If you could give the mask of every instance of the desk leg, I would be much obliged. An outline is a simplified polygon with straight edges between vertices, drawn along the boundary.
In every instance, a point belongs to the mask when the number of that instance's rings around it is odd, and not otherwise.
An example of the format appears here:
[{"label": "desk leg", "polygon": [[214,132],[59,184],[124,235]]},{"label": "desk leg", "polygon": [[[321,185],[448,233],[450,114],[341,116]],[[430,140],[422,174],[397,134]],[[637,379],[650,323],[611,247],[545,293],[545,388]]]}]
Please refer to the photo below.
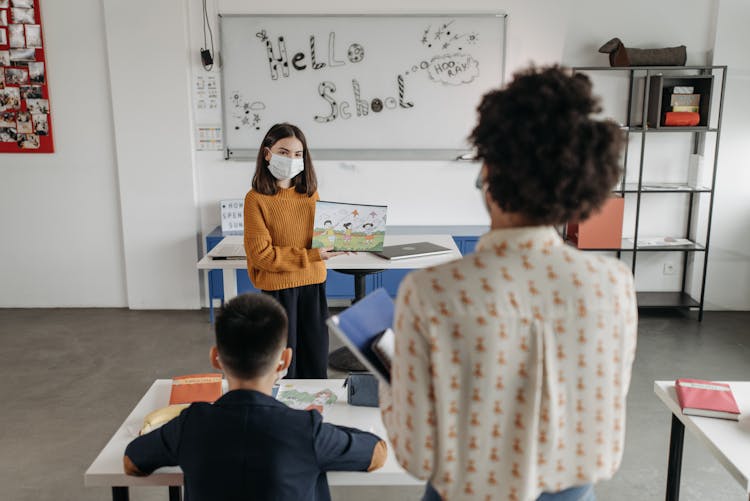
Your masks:
[{"label": "desk leg", "polygon": [[129,487],[112,487],[112,497],[113,501],[129,501]]},{"label": "desk leg", "polygon": [[354,276],[354,291],[355,293],[354,302],[358,301],[363,298],[366,294],[366,273],[355,273]]},{"label": "desk leg", "polygon": [[182,490],[181,486],[169,486],[169,501],[182,501]]},{"label": "desk leg", "polygon": [[223,278],[224,302],[228,301],[233,298],[237,296],[237,290],[236,269],[223,269]]},{"label": "desk leg", "polygon": [[680,484],[682,455],[683,451],[684,433],[684,425],[673,413],[672,419],[667,478],[666,501],[678,501]]}]

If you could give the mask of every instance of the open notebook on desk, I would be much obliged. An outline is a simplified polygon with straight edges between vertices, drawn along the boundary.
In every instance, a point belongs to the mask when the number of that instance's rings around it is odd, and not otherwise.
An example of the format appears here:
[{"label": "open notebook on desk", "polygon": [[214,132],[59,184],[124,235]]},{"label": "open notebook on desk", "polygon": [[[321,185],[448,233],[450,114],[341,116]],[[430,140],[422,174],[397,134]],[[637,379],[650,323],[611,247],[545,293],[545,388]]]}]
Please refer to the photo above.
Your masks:
[{"label": "open notebook on desk", "polygon": [[380,288],[369,294],[339,314],[329,318],[327,322],[329,327],[353,353],[360,362],[380,380],[386,384],[390,385],[390,360],[392,360],[395,340],[392,328],[394,313],[394,303],[384,288]]}]

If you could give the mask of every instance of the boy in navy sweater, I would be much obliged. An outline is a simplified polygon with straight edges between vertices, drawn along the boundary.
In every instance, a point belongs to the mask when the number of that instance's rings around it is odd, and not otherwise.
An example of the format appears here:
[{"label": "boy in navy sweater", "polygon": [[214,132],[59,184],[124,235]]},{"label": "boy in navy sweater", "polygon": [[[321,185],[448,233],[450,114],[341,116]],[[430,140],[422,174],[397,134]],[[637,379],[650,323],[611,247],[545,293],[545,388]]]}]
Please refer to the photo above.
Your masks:
[{"label": "boy in navy sweater", "polygon": [[290,364],[292,353],[286,346],[287,318],[283,307],[271,296],[260,294],[244,294],[227,302],[216,321],[216,345],[210,351],[211,364],[225,373],[230,390],[213,404],[194,403],[177,417],[160,428],[133,440],[125,450],[124,469],[129,475],[148,475],[159,467],[179,465],[184,473],[186,501],[217,500],[330,500],[330,495],[326,477],[326,471],[371,471],[382,466],[387,455],[385,442],[374,434],[323,422],[318,411],[293,410],[271,397],[274,384]]}]

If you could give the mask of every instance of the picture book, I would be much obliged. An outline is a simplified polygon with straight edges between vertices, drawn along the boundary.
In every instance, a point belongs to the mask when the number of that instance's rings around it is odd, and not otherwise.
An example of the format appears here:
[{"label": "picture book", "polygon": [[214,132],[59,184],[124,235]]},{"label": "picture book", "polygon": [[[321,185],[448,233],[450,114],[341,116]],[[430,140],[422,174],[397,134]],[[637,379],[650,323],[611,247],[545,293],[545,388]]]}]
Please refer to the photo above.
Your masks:
[{"label": "picture book", "polygon": [[315,393],[314,394],[296,389],[293,384],[284,384],[277,392],[276,399],[291,408],[301,410],[309,410],[314,409],[323,414],[328,407],[336,402],[338,397],[331,389],[325,388]]},{"label": "picture book", "polygon": [[382,251],[385,235],[387,206],[354,204],[323,201],[316,201],[312,248],[331,248],[335,251]]},{"label": "picture book", "polygon": [[206,374],[197,374],[177,376],[172,379],[172,385],[169,404],[183,404],[195,402],[208,402],[212,403],[222,395],[222,375],[217,373],[208,373]]},{"label": "picture book", "polygon": [[380,380],[386,384],[390,385],[390,360],[393,356],[395,339],[392,329],[394,310],[394,303],[384,288],[380,288],[367,295],[342,312],[329,318],[328,323],[329,328],[340,338],[362,364]]},{"label": "picture book", "polygon": [[690,415],[711,417],[734,420],[739,420],[740,412],[729,384],[702,380],[680,378],[675,381],[675,388],[679,404],[682,410],[683,414]]}]

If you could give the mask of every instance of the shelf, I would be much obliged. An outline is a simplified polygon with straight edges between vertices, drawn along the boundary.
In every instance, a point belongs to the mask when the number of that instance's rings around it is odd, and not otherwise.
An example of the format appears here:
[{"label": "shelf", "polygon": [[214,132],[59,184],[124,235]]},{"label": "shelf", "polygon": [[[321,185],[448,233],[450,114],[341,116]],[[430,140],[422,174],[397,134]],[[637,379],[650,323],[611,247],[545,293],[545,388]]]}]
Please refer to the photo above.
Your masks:
[{"label": "shelf", "polygon": [[[705,252],[705,247],[702,245],[694,242],[689,245],[677,245],[661,246],[642,245],[635,249],[639,252]],[[633,252],[634,248],[634,243],[632,238],[623,238],[619,248],[578,248],[574,243],[567,239],[565,243],[573,247],[583,251]]]},{"label": "shelf", "polygon": [[639,133],[662,133],[685,132],[718,132],[718,128],[708,127],[703,127],[699,126],[693,127],[663,126],[658,128],[635,126],[620,126],[620,129],[625,131]]},{"label": "shelf", "polygon": [[713,66],[625,66],[621,67],[603,66],[593,66],[575,67],[573,71],[650,71],[648,72],[660,71],[675,72],[689,70],[712,70],[717,69],[724,70],[728,67],[725,65],[715,65]]},{"label": "shelf", "polygon": [[[703,245],[693,242],[689,244],[683,245],[639,245],[636,251],[643,252],[705,252],[705,248]],[[634,242],[632,238],[623,238],[622,244],[623,250],[633,250]]]},{"label": "shelf", "polygon": [[[664,308],[699,309],[698,320],[702,320],[707,273],[706,266],[714,203],[714,182],[717,171],[717,158],[723,114],[727,66],[713,66],[653,66],[623,67],[589,66],[572,68],[576,72],[610,72],[627,86],[627,94],[620,89],[615,95],[615,102],[626,105],[617,107],[617,125],[626,139],[623,154],[623,177],[615,188],[611,190],[611,196],[620,196],[632,203],[634,228],[624,230],[634,237],[622,238],[618,248],[594,248],[580,250],[604,252],[632,260],[632,269],[635,275],[639,252],[650,253],[649,259],[682,257],[681,281],[684,291],[688,276],[701,280],[700,292],[692,290],[694,298],[681,290],[661,292],[637,292],[638,306],[645,308]],[[689,185],[691,165],[683,165],[680,171],[688,175],[678,177],[659,172],[659,165],[653,165],[645,143],[660,140],[655,136],[646,136],[651,133],[672,134],[671,138],[681,140],[667,147],[677,152],[686,150],[690,141],[690,154],[704,154],[706,170],[714,173],[710,179],[700,178],[705,186]],[[672,204],[687,202],[681,210],[690,228],[701,228],[693,232],[674,226],[657,230],[648,220],[660,216],[660,211],[649,204],[641,204],[642,197],[647,197],[650,203],[662,195]],[[668,126],[664,124],[674,105],[685,106],[697,106],[698,120],[689,121],[693,126]],[[690,97],[673,98],[675,87],[691,87]],[[644,235],[657,235],[663,231],[681,235],[672,239],[665,236],[644,239]],[[713,163],[706,155],[713,148]],[[644,178],[647,165],[651,174]],[[680,238],[688,233],[691,238]],[[678,242],[682,245],[669,245]]]},{"label": "shelf", "polygon": [[700,307],[700,303],[696,300],[686,293],[679,291],[667,291],[665,292],[636,292],[637,300],[637,304],[639,308],[695,308]]},{"label": "shelf", "polygon": [[624,238],[623,243],[621,248],[578,248],[575,243],[571,241],[566,239],[565,242],[568,245],[582,251],[606,251],[610,252],[625,251],[633,251],[632,245],[629,247],[624,247]]},{"label": "shelf", "polygon": [[[640,191],[643,193],[711,193],[711,188],[706,186],[694,187],[688,185],[684,183],[643,183]],[[638,193],[638,183],[626,183],[623,187],[619,187],[612,190],[613,193]]]}]

